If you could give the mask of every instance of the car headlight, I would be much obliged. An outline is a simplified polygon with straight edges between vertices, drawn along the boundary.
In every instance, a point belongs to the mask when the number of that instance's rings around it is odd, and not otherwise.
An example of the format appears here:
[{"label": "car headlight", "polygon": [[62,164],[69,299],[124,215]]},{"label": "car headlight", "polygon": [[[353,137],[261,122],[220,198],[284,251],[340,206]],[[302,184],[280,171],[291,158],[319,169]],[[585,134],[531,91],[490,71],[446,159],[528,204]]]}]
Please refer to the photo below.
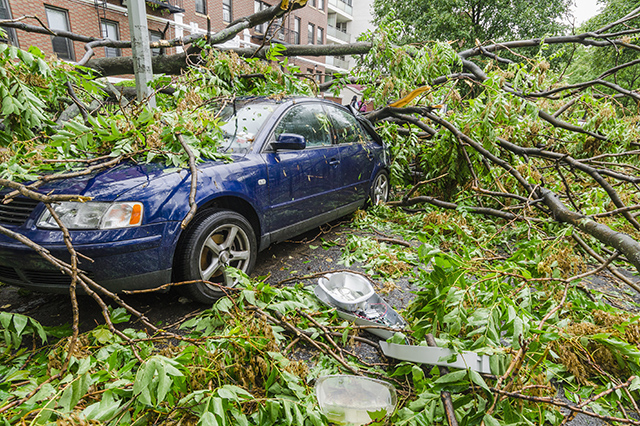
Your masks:
[{"label": "car headlight", "polygon": [[[71,229],[108,229],[140,226],[143,214],[143,207],[141,203],[137,202],[118,202],[114,203],[104,202],[61,202],[50,204],[66,228]],[[58,225],[48,209],[42,213],[36,225],[41,228],[52,229],[59,229]]]}]

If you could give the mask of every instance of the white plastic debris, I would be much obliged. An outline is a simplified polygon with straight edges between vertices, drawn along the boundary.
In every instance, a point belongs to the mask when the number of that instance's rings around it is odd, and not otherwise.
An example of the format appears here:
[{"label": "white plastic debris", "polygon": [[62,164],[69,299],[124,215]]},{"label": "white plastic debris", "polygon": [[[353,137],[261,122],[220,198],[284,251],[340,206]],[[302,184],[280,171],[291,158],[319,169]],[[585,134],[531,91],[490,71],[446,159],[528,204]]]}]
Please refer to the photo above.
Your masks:
[{"label": "white plastic debris", "polygon": [[394,310],[374,291],[371,283],[364,277],[346,272],[325,275],[327,276],[320,278],[318,284],[314,290],[316,297],[326,305],[336,309],[337,314],[341,317],[358,325],[371,326],[381,326],[387,328],[368,328],[369,332],[385,339],[392,337],[396,331],[401,332],[407,325],[403,318]]},{"label": "white plastic debris", "polygon": [[[379,344],[385,356],[401,360],[424,364],[428,364],[461,369],[471,369],[480,373],[492,374],[490,366],[490,357],[486,355],[479,355],[475,352],[465,351],[459,354],[447,348],[405,345],[400,344],[388,343],[380,340]],[[455,361],[446,361],[455,357]]]},{"label": "white plastic debris", "polygon": [[341,425],[352,425],[356,426],[363,425],[392,414],[397,402],[397,395],[394,387],[383,381],[360,376],[337,375],[318,377],[315,386],[315,392],[321,410],[330,422]]},{"label": "white plastic debris", "polygon": [[369,280],[359,275],[347,272],[341,272],[339,273],[328,274],[318,280],[318,284],[331,300],[333,304],[347,311],[354,311],[363,307],[365,301],[374,294],[374,290]]}]

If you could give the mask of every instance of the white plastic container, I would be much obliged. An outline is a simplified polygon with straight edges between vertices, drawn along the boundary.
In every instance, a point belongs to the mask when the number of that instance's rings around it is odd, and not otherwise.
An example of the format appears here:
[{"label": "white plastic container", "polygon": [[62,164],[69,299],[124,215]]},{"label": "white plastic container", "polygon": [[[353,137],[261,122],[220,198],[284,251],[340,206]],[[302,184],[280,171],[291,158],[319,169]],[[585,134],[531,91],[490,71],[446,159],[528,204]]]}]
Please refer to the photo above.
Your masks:
[{"label": "white plastic container", "polygon": [[364,308],[365,302],[375,293],[371,282],[363,276],[347,272],[339,272],[325,275],[319,279],[318,284],[327,295],[334,303],[337,306],[344,310],[352,312]]},{"label": "white plastic container", "polygon": [[393,413],[397,402],[397,397],[395,389],[392,385],[383,381],[360,376],[337,375],[318,377],[315,386],[315,392],[320,408],[330,422],[341,425],[352,425],[357,426],[367,424],[377,418],[383,418]]}]

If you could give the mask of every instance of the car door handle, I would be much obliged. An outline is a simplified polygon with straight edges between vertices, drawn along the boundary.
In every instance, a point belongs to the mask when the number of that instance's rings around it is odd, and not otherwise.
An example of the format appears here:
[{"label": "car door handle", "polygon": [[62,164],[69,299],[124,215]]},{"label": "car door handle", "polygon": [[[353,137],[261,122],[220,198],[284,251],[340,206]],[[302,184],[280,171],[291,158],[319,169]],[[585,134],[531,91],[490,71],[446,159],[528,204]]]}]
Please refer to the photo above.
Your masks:
[{"label": "car door handle", "polygon": [[329,162],[329,165],[333,166],[337,166],[340,162],[340,160],[336,158],[332,158]]}]

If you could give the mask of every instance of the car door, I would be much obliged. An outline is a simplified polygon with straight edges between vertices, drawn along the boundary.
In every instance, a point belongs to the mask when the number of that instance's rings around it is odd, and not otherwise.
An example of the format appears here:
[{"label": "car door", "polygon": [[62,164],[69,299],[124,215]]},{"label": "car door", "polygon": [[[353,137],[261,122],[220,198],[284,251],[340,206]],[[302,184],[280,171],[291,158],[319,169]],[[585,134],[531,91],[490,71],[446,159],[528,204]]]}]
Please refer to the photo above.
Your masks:
[{"label": "car door", "polygon": [[272,230],[290,227],[336,209],[339,202],[336,198],[336,189],[341,178],[340,157],[339,149],[332,144],[329,120],[321,104],[312,102],[295,105],[286,112],[276,126],[270,138],[270,142],[274,141],[283,133],[302,135],[307,143],[304,150],[279,150],[275,152],[264,152],[267,165],[270,202],[270,222]]},{"label": "car door", "polygon": [[336,106],[325,105],[334,130],[333,135],[335,139],[334,144],[340,149],[340,157],[342,173],[339,190],[340,198],[347,204],[363,201],[368,195],[368,190],[375,163],[375,156],[371,147],[373,143],[369,134],[365,132],[352,114]]}]

